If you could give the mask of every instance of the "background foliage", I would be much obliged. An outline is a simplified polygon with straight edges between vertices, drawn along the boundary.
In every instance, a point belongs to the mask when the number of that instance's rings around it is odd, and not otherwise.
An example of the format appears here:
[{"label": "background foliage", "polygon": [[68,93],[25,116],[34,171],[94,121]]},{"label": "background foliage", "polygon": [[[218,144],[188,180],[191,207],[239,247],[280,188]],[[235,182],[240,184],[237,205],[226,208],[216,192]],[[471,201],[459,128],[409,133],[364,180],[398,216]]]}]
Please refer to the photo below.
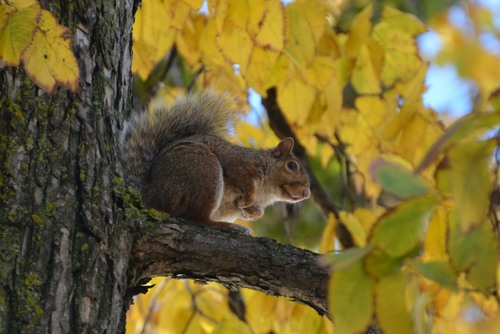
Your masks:
[{"label": "background foliage", "polygon": [[[330,214],[326,222],[315,209],[304,206],[299,219],[284,219],[279,207],[267,219],[252,226],[257,235],[267,235],[321,252],[338,250],[334,226],[341,221],[346,225],[357,247],[329,254],[325,260],[334,268],[329,290],[330,305],[338,333],[363,332],[375,317],[384,333],[469,332],[491,332],[500,327],[498,285],[498,225],[495,203],[489,200],[497,183],[497,165],[492,158],[497,146],[496,134],[488,131],[500,123],[496,89],[500,82],[498,55],[485,48],[478,37],[485,32],[500,34],[489,10],[476,3],[460,3],[474,30],[467,35],[450,20],[447,2],[424,1],[416,8],[404,1],[368,2],[297,1],[285,4],[278,1],[157,1],[146,1],[136,16],[133,69],[149,90],[153,81],[167,101],[179,93],[178,87],[209,88],[231,92],[246,111],[249,89],[266,98],[269,88],[276,87],[278,104],[301,144],[305,146],[323,186],[341,207],[339,217]],[[430,28],[442,36],[443,44],[435,60],[438,64],[454,63],[461,76],[474,80],[477,86],[474,111],[447,127],[435,112],[422,104],[428,63],[419,55],[415,38]],[[249,332],[332,332],[332,327],[303,308],[246,290],[247,312],[255,312],[255,299],[269,306],[259,310],[261,322],[247,318]],[[147,322],[145,329],[167,329],[175,323],[188,332],[197,332],[205,324],[204,332],[218,332],[241,323],[228,311],[227,299],[219,297],[215,315],[185,303],[191,321]],[[258,113],[236,126],[235,140],[244,144],[266,147],[277,143],[263,114]],[[160,319],[182,302],[171,295],[173,288],[157,295],[156,305],[166,304],[155,313]],[[150,79],[175,54],[176,64],[167,77]],[[129,330],[144,328],[144,318],[139,318],[133,309]],[[178,287],[179,294],[198,296],[184,284],[168,282]]]},{"label": "background foliage", "polygon": [[[220,286],[159,279],[152,280],[157,285],[146,295],[139,296],[130,311],[126,329],[130,333],[294,332],[307,333],[356,333],[365,331],[374,318],[385,333],[492,333],[500,328],[499,268],[498,247],[498,132],[492,131],[500,122],[500,56],[482,44],[481,36],[487,33],[499,40],[500,28],[492,13],[478,2],[459,2],[472,28],[466,33],[449,18],[450,1],[385,1],[335,1],[305,0],[286,3],[276,0],[239,1],[223,0],[144,0],[135,17],[133,48],[138,97],[145,104],[157,98],[171,101],[190,90],[212,89],[231,93],[247,115],[235,127],[233,141],[249,146],[268,147],[278,142],[263,113],[251,109],[258,99],[248,99],[249,93],[266,98],[270,88],[276,88],[277,102],[298,140],[306,149],[318,179],[340,208],[338,214],[322,212],[307,202],[296,216],[284,207],[276,207],[252,227],[256,235],[265,235],[325,254],[325,262],[333,266],[328,299],[336,327],[305,306],[251,291],[242,291],[244,305]],[[5,65],[17,66],[22,62],[37,84],[51,93],[58,84],[77,90],[78,67],[66,50],[69,44],[63,27],[56,27],[54,18],[34,1],[0,1],[0,57]],[[434,60],[440,64],[454,64],[461,76],[473,81],[477,88],[470,114],[445,124],[436,112],[422,104],[428,63],[419,54],[416,37],[431,28],[441,37],[442,47]],[[342,222],[354,240],[354,247],[342,251],[334,228]]]}]

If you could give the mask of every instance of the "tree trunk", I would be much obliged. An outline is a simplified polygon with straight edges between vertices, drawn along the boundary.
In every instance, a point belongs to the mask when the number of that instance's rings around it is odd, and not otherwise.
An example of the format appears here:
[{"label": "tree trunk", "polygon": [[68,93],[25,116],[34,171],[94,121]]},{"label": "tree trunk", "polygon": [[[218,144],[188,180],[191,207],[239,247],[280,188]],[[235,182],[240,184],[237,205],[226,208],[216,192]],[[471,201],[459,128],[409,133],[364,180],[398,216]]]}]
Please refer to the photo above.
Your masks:
[{"label": "tree trunk", "polygon": [[42,1],[42,6],[52,12],[60,23],[71,28],[72,45],[80,67],[80,94],[72,94],[63,89],[53,97],[43,93],[26,76],[22,68],[3,68],[0,73],[0,152],[1,160],[0,187],[1,243],[0,333],[73,333],[98,332],[117,333],[123,331],[126,299],[128,257],[131,245],[131,234],[113,192],[118,167],[115,149],[118,130],[126,112],[131,111],[131,37],[133,17],[138,2],[130,1]]}]

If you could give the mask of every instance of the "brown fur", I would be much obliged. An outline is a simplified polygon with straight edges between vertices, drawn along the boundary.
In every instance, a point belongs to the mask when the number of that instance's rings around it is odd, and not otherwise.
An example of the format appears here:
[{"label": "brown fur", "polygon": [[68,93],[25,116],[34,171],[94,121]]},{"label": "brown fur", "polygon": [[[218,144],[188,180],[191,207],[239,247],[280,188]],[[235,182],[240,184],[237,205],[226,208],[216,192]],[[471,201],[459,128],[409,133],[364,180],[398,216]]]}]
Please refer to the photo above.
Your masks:
[{"label": "brown fur", "polygon": [[[261,217],[266,206],[278,201],[297,202],[310,197],[309,179],[300,162],[292,153],[293,139],[285,138],[276,148],[267,150],[256,150],[231,144],[220,136],[220,129],[225,127],[230,117],[227,105],[221,102],[220,97],[203,94],[200,98],[192,97],[170,109],[162,109],[151,114],[143,114],[134,118],[131,123],[129,133],[123,134],[122,153],[126,172],[130,173],[128,178],[140,188],[145,205],[186,219],[226,227],[222,222],[232,222],[237,219],[253,221]],[[196,113],[189,112],[196,109]]]}]

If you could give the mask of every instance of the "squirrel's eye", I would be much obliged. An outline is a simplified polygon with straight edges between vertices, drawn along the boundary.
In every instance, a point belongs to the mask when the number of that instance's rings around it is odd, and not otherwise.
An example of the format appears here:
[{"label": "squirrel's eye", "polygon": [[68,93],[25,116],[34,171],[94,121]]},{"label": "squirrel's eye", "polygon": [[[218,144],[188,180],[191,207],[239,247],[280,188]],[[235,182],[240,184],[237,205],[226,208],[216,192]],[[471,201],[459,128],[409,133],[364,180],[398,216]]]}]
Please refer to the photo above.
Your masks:
[{"label": "squirrel's eye", "polygon": [[288,162],[287,166],[290,170],[295,171],[296,171],[298,166],[297,165],[295,162],[291,161],[289,162]]}]

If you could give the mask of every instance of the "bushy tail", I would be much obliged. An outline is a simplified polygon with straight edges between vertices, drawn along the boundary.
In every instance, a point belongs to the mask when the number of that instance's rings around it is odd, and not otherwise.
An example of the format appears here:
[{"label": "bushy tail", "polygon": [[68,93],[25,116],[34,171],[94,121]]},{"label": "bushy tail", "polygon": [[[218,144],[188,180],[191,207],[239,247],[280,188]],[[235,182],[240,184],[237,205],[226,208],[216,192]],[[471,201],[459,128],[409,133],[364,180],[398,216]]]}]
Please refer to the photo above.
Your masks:
[{"label": "bushy tail", "polygon": [[151,167],[153,161],[162,148],[174,141],[197,134],[210,134],[224,137],[227,133],[228,126],[234,119],[235,115],[234,108],[228,98],[210,93],[206,93],[199,95],[191,95],[169,107],[165,105],[155,105],[151,110],[135,115],[126,123],[120,139],[120,156],[124,170],[126,182],[140,188],[144,183]]}]

